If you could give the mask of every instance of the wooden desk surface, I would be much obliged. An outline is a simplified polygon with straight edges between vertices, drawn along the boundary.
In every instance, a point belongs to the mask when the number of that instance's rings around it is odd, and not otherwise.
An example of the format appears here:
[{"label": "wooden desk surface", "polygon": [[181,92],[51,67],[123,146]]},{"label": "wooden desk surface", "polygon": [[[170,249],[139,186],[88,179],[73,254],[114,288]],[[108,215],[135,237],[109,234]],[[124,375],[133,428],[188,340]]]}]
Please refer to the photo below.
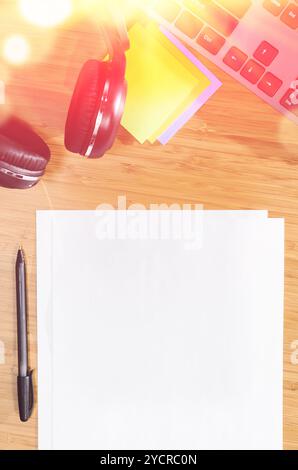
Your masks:
[{"label": "wooden desk surface", "polygon": [[63,128],[68,104],[80,65],[88,58],[96,56],[101,44],[95,26],[88,24],[69,24],[51,33],[23,24],[11,9],[11,0],[5,0],[0,7],[0,43],[5,35],[21,31],[31,42],[33,58],[39,60],[18,68],[8,67],[1,58],[0,79],[6,79],[8,105],[16,115],[30,122],[51,147],[52,159],[42,183],[32,190],[22,192],[0,189],[0,288],[1,292],[0,315],[0,339],[5,347],[5,364],[0,365],[0,449],[31,449],[37,447],[37,406],[31,420],[24,425],[18,421],[16,386],[17,363],[14,264],[17,247],[21,242],[26,252],[28,265],[29,298],[30,364],[36,369],[35,232],[35,209],[94,209],[102,202],[116,204],[119,195],[126,195],[128,203],[141,203],[147,206],[152,203],[200,203],[207,209],[269,209],[271,216],[286,218],[285,340],[284,345],[284,448],[298,449],[298,366],[291,363],[291,343],[298,339],[298,171],[297,167],[298,147],[298,128],[209,62],[205,62],[225,84],[210,101],[167,146],[145,144],[140,145],[122,129],[116,143],[107,157],[98,161],[88,161],[66,152],[63,145]]}]

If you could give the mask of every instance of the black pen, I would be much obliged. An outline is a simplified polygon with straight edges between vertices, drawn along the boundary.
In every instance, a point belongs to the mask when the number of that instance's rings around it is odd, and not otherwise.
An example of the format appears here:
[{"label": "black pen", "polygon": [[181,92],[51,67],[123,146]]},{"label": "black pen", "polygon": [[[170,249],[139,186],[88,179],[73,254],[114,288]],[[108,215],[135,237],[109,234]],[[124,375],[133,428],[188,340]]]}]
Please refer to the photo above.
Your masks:
[{"label": "black pen", "polygon": [[30,418],[33,407],[33,396],[32,371],[29,371],[28,362],[27,322],[27,309],[26,286],[26,269],[24,255],[21,247],[18,251],[16,263],[16,289],[17,311],[17,326],[18,348],[18,376],[17,381],[18,395],[19,413],[21,421],[25,422]]}]

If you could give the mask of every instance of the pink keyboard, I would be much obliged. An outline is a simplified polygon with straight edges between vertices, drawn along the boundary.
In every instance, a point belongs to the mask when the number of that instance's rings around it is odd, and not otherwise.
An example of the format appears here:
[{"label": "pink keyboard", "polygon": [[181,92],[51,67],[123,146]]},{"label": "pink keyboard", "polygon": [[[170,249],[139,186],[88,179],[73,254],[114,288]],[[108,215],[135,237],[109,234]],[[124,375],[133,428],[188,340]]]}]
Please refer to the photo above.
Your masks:
[{"label": "pink keyboard", "polygon": [[298,0],[162,0],[150,2],[147,12],[152,17],[187,44],[205,56],[276,109],[298,124]]}]

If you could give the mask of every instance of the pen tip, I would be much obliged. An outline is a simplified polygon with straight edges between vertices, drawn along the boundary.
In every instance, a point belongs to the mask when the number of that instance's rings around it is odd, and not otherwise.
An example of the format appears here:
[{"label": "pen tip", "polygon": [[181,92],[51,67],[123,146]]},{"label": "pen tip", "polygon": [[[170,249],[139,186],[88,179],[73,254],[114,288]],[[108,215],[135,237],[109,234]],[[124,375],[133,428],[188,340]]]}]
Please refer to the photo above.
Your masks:
[{"label": "pen tip", "polygon": [[17,254],[17,258],[19,261],[23,261],[24,259],[24,255],[23,251],[22,246],[19,246],[18,252]]}]

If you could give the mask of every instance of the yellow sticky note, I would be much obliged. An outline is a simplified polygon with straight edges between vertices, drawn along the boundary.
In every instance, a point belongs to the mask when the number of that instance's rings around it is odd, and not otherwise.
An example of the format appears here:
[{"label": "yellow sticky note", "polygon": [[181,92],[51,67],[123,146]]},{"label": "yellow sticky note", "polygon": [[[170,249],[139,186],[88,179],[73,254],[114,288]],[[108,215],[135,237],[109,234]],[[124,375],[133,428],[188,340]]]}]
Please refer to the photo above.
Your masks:
[{"label": "yellow sticky note", "polygon": [[199,91],[195,88],[191,94],[182,102],[180,106],[178,106],[175,110],[164,122],[161,127],[156,130],[148,139],[149,142],[153,144],[157,139],[157,138],[165,132],[170,126],[190,105],[197,97],[199,95]]},{"label": "yellow sticky note", "polygon": [[192,90],[186,99],[178,106],[174,112],[163,124],[160,129],[157,129],[154,134],[149,137],[148,139],[150,143],[154,143],[158,137],[164,133],[176,119],[178,119],[181,114],[183,114],[202,92],[210,86],[211,82],[200,69],[193,64],[186,56],[169,41],[155,25],[151,24],[148,29],[159,41],[169,52],[175,56],[177,60],[187,68],[197,78],[196,85]]},{"label": "yellow sticky note", "polygon": [[[127,54],[127,70],[126,75],[128,83],[128,93],[124,115],[122,119],[122,124],[139,142],[143,143],[157,133],[157,137],[165,124],[173,119],[177,110],[179,116],[179,107],[184,105],[198,86],[198,76],[192,70],[197,68],[192,64],[185,66],[185,62],[190,62],[180,53],[182,57],[180,61],[173,53],[170,46],[166,47],[150,29],[136,23],[129,33],[131,48]],[[171,42],[164,37],[165,41]]]}]

